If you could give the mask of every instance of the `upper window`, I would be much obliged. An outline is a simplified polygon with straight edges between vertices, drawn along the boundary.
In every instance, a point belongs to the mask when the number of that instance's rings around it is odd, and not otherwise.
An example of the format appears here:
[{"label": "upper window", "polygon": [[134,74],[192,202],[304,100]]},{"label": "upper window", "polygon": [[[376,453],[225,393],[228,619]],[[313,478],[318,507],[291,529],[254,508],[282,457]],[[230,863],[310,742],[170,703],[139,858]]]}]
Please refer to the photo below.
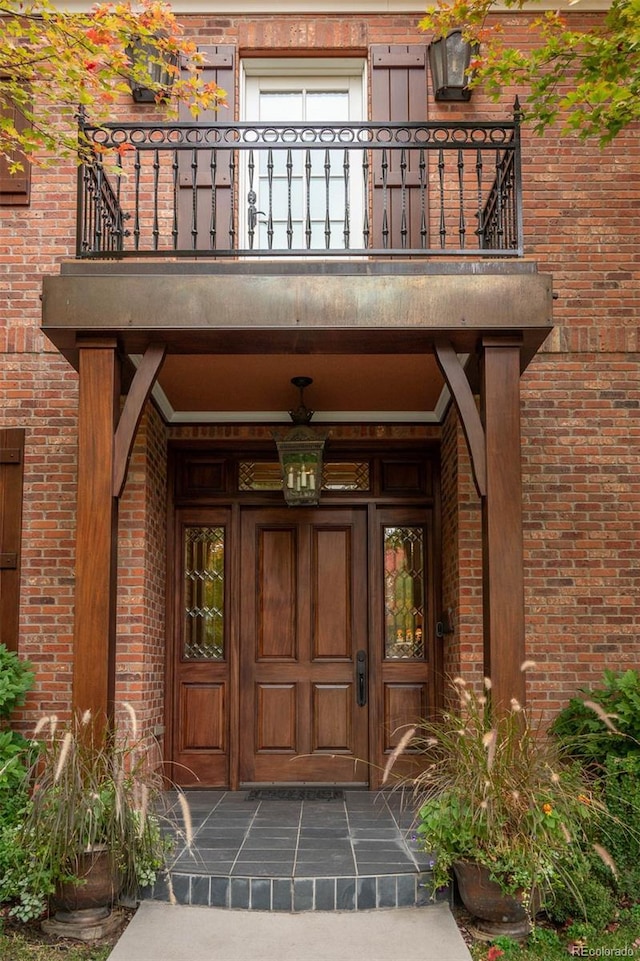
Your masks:
[{"label": "upper window", "polygon": [[[254,246],[261,249],[333,249],[362,246],[362,238],[353,236],[352,225],[361,225],[364,197],[361,154],[357,151],[340,149],[310,150],[296,145],[293,137],[291,150],[259,150],[248,161],[244,172],[248,202],[253,201],[257,214],[253,223],[247,217],[247,231],[252,226],[256,231]],[[364,61],[357,59],[248,60],[244,62],[244,95],[241,114],[244,121],[279,124],[304,124],[314,128],[364,120]]]}]

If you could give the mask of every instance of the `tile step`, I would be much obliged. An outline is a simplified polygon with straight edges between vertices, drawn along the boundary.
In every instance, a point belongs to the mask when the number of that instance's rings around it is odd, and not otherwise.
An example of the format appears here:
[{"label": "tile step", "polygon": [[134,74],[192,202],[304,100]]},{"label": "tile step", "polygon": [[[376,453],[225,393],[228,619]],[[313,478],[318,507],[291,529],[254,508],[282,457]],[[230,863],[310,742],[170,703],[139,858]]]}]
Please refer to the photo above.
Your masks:
[{"label": "tile step", "polygon": [[[323,911],[351,911],[428,906],[433,903],[431,896],[431,872],[419,872],[394,874],[329,877],[262,877],[222,876],[171,872],[171,886],[175,900],[180,904],[244,910],[282,912]],[[168,882],[163,879],[142,894],[144,899],[167,901],[171,899]],[[436,900],[450,901],[450,890],[444,889],[437,893]]]}]

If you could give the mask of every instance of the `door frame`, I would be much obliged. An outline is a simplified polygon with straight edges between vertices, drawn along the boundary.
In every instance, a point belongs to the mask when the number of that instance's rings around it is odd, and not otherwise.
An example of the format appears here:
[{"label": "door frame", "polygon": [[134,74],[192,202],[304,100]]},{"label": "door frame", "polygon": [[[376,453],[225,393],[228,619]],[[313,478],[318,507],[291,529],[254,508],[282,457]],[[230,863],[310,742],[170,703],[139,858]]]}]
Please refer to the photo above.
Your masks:
[{"label": "door frame", "polygon": [[[441,709],[443,692],[443,658],[441,638],[435,637],[442,604],[439,442],[386,442],[383,449],[374,444],[337,444],[332,441],[330,460],[338,462],[364,458],[371,458],[371,490],[367,492],[325,492],[317,509],[358,506],[367,509],[367,599],[369,638],[369,750],[383,759],[382,699],[384,668],[381,658],[370,656],[376,639],[382,639],[382,607],[374,586],[381,576],[378,542],[382,510],[402,508],[428,528],[430,568],[428,586],[430,604],[427,675],[430,714]],[[282,492],[238,492],[237,463],[248,456],[263,461],[277,460],[271,443],[247,442],[240,445],[220,444],[213,441],[173,441],[169,443],[168,468],[166,635],[165,752],[170,767],[176,751],[176,653],[179,642],[177,599],[180,595],[181,570],[177,561],[182,547],[177,537],[182,515],[194,522],[199,515],[225,507],[229,517],[228,584],[240,584],[240,517],[243,507],[284,507]],[[228,605],[229,622],[227,631],[228,693],[225,714],[228,729],[228,789],[239,790],[240,690],[240,604],[238,591],[230,589]],[[189,483],[189,464],[207,468],[216,482],[210,486]],[[409,462],[415,470],[415,487],[397,482],[397,467]],[[371,764],[369,786],[373,790],[381,785],[382,767]]]}]

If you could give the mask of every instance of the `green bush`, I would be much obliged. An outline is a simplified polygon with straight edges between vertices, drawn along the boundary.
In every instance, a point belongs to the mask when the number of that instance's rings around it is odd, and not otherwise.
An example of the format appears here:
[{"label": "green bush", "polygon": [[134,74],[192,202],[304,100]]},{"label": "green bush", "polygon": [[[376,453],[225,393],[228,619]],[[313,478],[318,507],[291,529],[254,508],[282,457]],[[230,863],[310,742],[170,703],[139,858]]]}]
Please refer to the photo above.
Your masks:
[{"label": "green bush", "polygon": [[[604,671],[603,687],[591,690],[581,688],[582,697],[572,698],[567,707],[559,713],[551,727],[551,731],[574,757],[590,768],[604,765],[609,755],[623,757],[640,751],[640,672],[630,669],[623,672]],[[610,727],[602,718],[607,716]]]},{"label": "green bush", "polygon": [[20,659],[16,653],[7,649],[5,643],[0,643],[0,718],[8,719],[13,710],[24,703],[25,695],[32,685],[34,677],[30,663]]},{"label": "green bush", "polygon": [[610,886],[589,872],[588,863],[585,867],[585,876],[573,878],[571,886],[564,884],[560,878],[554,887],[554,898],[545,911],[553,921],[562,924],[573,921],[580,922],[584,921],[597,931],[602,931],[615,917],[617,904]]},{"label": "green bush", "polygon": [[605,762],[602,783],[603,799],[611,816],[607,821],[601,840],[602,845],[611,856],[616,865],[618,886],[622,893],[635,897],[640,889],[640,752],[623,757],[609,756]]}]

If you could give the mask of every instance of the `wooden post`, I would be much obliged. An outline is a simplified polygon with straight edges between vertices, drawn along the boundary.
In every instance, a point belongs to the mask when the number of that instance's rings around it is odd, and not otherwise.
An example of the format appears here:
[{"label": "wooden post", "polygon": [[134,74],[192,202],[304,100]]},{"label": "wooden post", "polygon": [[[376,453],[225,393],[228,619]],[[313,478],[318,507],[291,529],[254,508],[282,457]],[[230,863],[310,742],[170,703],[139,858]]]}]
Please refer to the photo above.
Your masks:
[{"label": "wooden post", "polygon": [[483,499],[483,604],[484,626],[484,667],[486,675],[492,679],[492,701],[497,708],[506,707],[514,697],[523,705],[525,700],[525,679],[520,667],[525,658],[521,458],[520,412],[520,341],[513,338],[485,337],[482,342],[482,406],[486,451],[486,495]]},{"label": "wooden post", "polygon": [[120,373],[115,340],[83,341],[79,351],[79,376],[78,473],[73,685],[73,706],[76,711],[90,709],[96,719],[110,716],[113,710],[115,675],[116,556],[117,550],[117,499],[113,496],[114,436],[120,390]]}]

